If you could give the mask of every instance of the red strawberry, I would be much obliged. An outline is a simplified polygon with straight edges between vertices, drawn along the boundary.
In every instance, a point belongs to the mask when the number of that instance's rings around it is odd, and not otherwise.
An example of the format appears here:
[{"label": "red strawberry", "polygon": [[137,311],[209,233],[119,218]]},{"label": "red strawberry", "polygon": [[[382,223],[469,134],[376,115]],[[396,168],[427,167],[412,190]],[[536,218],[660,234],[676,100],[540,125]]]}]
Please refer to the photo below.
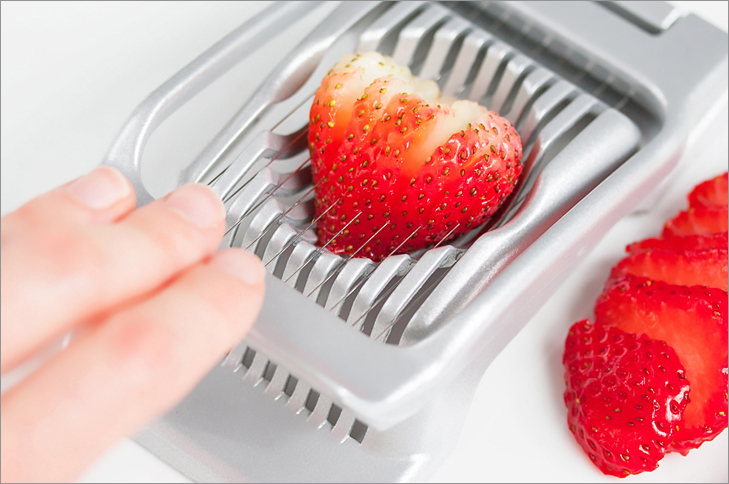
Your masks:
[{"label": "red strawberry", "polygon": [[682,212],[674,218],[668,221],[665,225],[662,233],[662,237],[681,236],[696,234],[713,234],[727,232],[727,220],[728,214],[727,207],[711,206],[699,206]]},{"label": "red strawberry", "polygon": [[654,249],[665,250],[697,250],[714,248],[727,249],[727,232],[722,233],[698,235],[676,236],[664,239],[652,238],[630,244],[626,247],[626,251],[632,254]]},{"label": "red strawberry", "polygon": [[712,439],[727,426],[727,292],[700,286],[677,286],[640,277],[628,276],[604,291],[595,307],[596,323],[615,327],[630,333],[645,334],[650,338],[663,340],[674,349],[686,370],[686,376],[691,382],[690,399],[670,450],[686,454],[690,449],[699,447],[702,442]]},{"label": "red strawberry", "polygon": [[712,179],[706,181],[696,186],[688,196],[689,204],[690,207],[706,206],[728,206],[728,185],[727,172]]},{"label": "red strawberry", "polygon": [[655,469],[672,441],[688,400],[689,382],[686,378],[684,368],[673,349],[664,342],[624,332],[616,328],[590,324],[587,319],[573,325],[566,339],[563,360],[567,390],[563,394],[568,410],[568,424],[579,444],[603,473],[621,477]]},{"label": "red strawberry", "polygon": [[626,257],[617,264],[611,272],[610,279],[619,279],[628,274],[662,281],[670,284],[691,286],[696,285],[703,285],[727,290],[727,249],[703,249],[699,250],[674,251],[670,250],[650,250]]},{"label": "red strawberry", "polygon": [[363,256],[378,261],[396,249],[398,253],[410,252],[469,231],[488,219],[511,193],[522,170],[522,148],[519,136],[507,120],[470,101],[457,101],[450,105],[439,99],[438,86],[432,81],[421,82],[413,79],[408,69],[396,66],[391,59],[376,53],[344,57],[326,76],[317,92],[310,114],[309,142],[316,195],[317,228],[320,246],[335,238],[327,247],[335,253]]}]

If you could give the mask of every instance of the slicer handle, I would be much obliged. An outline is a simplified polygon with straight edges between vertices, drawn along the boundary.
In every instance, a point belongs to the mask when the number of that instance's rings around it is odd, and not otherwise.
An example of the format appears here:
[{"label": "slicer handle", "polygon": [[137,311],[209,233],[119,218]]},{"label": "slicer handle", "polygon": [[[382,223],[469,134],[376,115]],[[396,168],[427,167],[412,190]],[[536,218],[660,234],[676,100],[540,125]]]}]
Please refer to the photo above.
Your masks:
[{"label": "slicer handle", "polygon": [[145,205],[154,199],[146,189],[141,179],[141,163],[143,151],[147,141],[156,128],[173,113],[236,64],[276,35],[284,31],[280,26],[291,24],[316,7],[321,2],[279,2],[266,9],[246,22],[226,36],[178,72],[149,95],[134,111],[109,150],[102,164],[112,166],[118,169],[130,180],[136,191],[138,206]]}]

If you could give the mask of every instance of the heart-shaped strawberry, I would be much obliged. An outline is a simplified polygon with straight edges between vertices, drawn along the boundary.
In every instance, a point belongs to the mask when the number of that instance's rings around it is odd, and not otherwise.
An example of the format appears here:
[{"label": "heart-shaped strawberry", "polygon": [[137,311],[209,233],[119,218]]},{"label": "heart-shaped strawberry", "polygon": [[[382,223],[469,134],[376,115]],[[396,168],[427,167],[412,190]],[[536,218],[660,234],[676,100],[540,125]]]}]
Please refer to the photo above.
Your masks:
[{"label": "heart-shaped strawberry", "polygon": [[522,147],[519,135],[507,120],[473,102],[442,99],[435,82],[415,80],[407,68],[398,66],[389,58],[376,53],[346,56],[326,76],[317,92],[310,112],[309,143],[316,197],[316,211],[319,242],[333,252],[379,260],[392,253],[405,253],[420,249],[469,231],[485,221],[503,204],[516,185],[522,170]]}]

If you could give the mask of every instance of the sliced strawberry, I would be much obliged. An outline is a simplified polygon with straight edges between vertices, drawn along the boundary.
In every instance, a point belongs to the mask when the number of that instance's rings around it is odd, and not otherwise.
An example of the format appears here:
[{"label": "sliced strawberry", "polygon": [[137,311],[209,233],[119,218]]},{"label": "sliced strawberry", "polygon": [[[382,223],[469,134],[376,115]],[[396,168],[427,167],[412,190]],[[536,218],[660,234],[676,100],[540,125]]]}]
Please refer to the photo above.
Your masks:
[{"label": "sliced strawberry", "polygon": [[656,238],[651,238],[631,244],[626,247],[626,251],[633,254],[655,249],[664,250],[696,250],[716,248],[723,249],[727,249],[727,232],[722,233],[698,235],[675,236],[664,239]]},{"label": "sliced strawberry", "polygon": [[688,196],[689,204],[690,207],[708,206],[727,206],[729,201],[728,190],[728,182],[727,173],[723,174],[699,184],[693,190]]},{"label": "sliced strawberry", "polygon": [[685,371],[674,350],[663,341],[651,339],[644,335],[629,334],[616,328],[590,324],[587,319],[573,325],[566,339],[563,359],[566,387],[564,399],[568,409],[568,424],[578,443],[603,473],[621,477],[655,469],[672,441],[688,400],[689,384]]},{"label": "sliced strawberry", "polygon": [[599,298],[595,309],[596,323],[615,327],[630,333],[645,334],[650,338],[663,340],[674,349],[686,371],[686,376],[691,382],[690,398],[671,449],[686,454],[689,449],[696,448],[703,442],[712,439],[727,426],[727,292],[700,286],[678,286],[641,277],[627,276],[607,289]]},{"label": "sliced strawberry", "polygon": [[662,281],[670,284],[691,286],[696,285],[702,285],[727,290],[727,249],[703,249],[699,250],[674,251],[670,250],[650,250],[626,257],[617,264],[611,272],[610,279],[619,279],[628,274]]},{"label": "sliced strawberry", "polygon": [[512,191],[522,170],[521,160],[522,150],[519,136],[507,120],[470,101],[457,101],[450,105],[440,99],[437,85],[431,81],[417,82],[406,68],[396,66],[392,60],[376,53],[344,58],[323,81],[310,112],[309,140],[316,197],[315,201],[319,242],[335,253],[354,255],[379,260],[397,249],[397,253],[411,252],[469,231],[485,221],[495,212]]},{"label": "sliced strawberry", "polygon": [[727,232],[728,225],[727,221],[728,213],[727,207],[711,206],[699,206],[682,212],[665,224],[661,237],[683,236],[695,234],[713,234]]}]

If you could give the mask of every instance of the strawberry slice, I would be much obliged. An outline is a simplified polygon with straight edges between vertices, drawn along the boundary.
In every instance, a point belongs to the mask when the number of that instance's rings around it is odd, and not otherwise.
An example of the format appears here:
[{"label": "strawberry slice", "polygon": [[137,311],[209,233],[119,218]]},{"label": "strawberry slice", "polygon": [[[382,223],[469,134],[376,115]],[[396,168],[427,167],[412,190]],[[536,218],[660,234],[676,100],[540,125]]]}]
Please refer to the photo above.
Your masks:
[{"label": "strawberry slice", "polygon": [[678,286],[641,277],[627,276],[622,280],[616,282],[599,297],[595,310],[596,323],[615,327],[629,333],[644,334],[650,338],[664,341],[673,348],[686,370],[686,376],[691,382],[690,399],[670,450],[680,452],[685,455],[690,449],[699,447],[701,443],[712,439],[727,426],[727,292],[700,286]]},{"label": "strawberry slice", "polygon": [[617,264],[613,269],[610,276],[611,280],[619,279],[628,274],[662,281],[670,284],[691,286],[696,285],[703,285],[718,288],[727,291],[728,287],[727,280],[727,249],[703,249],[699,250],[674,251],[670,250],[650,250],[626,257]]},{"label": "strawberry slice", "polygon": [[512,192],[522,170],[522,148],[519,136],[507,120],[473,102],[441,100],[437,85],[432,81],[417,81],[407,68],[398,66],[389,58],[376,53],[346,56],[325,76],[310,112],[309,143],[315,192],[318,242],[334,252],[379,260],[393,252],[405,253],[426,247],[469,231],[488,219]]},{"label": "strawberry slice", "polygon": [[606,474],[622,477],[655,469],[672,441],[688,400],[689,384],[684,368],[674,350],[663,341],[651,339],[645,335],[629,334],[617,328],[590,324],[587,319],[573,325],[566,339],[563,359],[566,387],[564,399],[568,409],[568,424],[577,441],[595,464]]},{"label": "strawberry slice", "polygon": [[632,243],[625,248],[627,252],[633,254],[655,249],[664,250],[696,250],[716,248],[721,249],[727,249],[727,232],[722,233],[698,235],[676,236],[664,239],[656,238],[651,238],[638,242]]},{"label": "strawberry slice", "polygon": [[675,217],[666,223],[662,233],[662,237],[683,236],[695,234],[713,234],[727,232],[727,218],[729,214],[726,206],[722,207],[716,206],[700,206],[690,208],[686,211],[681,212]]},{"label": "strawberry slice", "polygon": [[693,190],[688,196],[689,206],[695,208],[701,206],[727,206],[729,201],[728,190],[728,182],[727,173],[723,174],[699,184]]}]

